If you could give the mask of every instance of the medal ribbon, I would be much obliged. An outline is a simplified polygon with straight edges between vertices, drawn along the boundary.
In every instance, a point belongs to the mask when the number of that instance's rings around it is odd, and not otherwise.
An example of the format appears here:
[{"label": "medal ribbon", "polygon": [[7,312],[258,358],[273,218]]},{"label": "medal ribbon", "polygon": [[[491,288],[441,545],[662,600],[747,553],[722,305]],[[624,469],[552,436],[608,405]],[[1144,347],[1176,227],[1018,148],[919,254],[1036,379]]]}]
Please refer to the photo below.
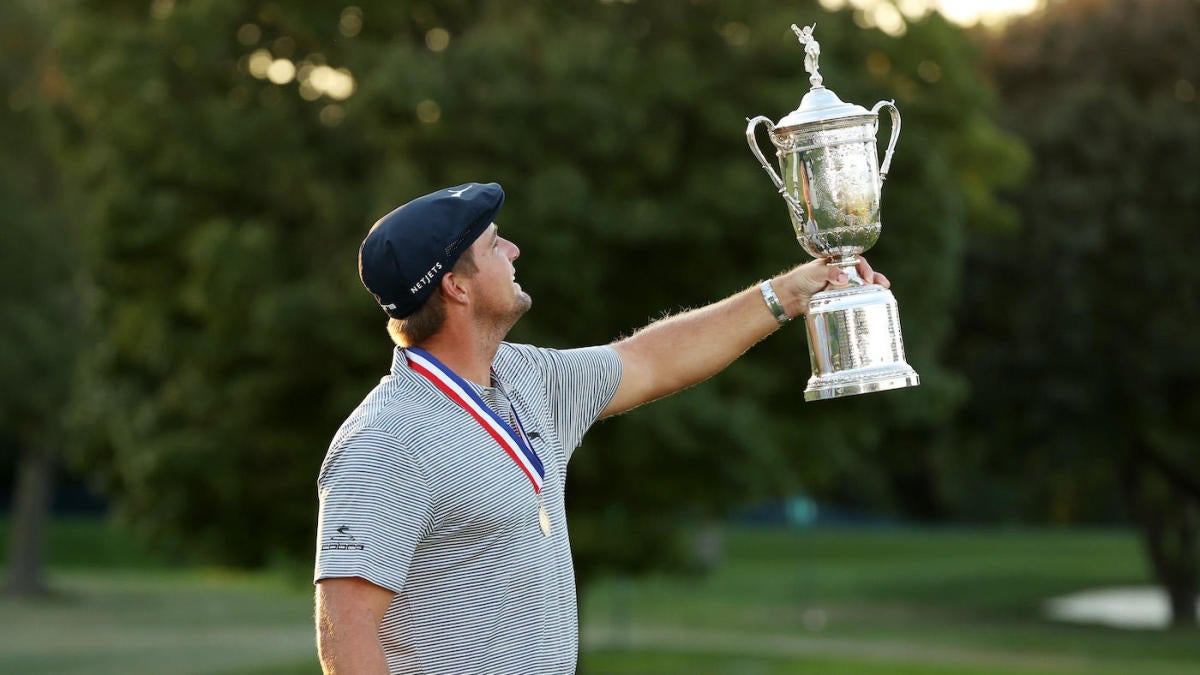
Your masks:
[{"label": "medal ribbon", "polygon": [[471,415],[511,458],[528,478],[538,495],[542,488],[545,471],[540,459],[527,441],[527,437],[514,407],[512,411],[519,433],[503,421],[475,392],[472,387],[424,349],[410,347],[405,350],[411,368],[426,378],[453,401]]}]

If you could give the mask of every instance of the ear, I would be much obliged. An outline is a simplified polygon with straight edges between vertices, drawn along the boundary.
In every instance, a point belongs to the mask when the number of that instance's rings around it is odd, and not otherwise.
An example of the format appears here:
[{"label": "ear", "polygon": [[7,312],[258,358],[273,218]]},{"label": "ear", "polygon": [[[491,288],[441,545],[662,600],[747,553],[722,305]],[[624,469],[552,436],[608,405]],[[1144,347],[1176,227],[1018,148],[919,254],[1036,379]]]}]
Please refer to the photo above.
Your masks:
[{"label": "ear", "polygon": [[464,304],[469,304],[469,294],[464,284],[461,282],[464,280],[452,272],[448,272],[442,278],[440,282],[440,287],[444,300],[451,303]]}]

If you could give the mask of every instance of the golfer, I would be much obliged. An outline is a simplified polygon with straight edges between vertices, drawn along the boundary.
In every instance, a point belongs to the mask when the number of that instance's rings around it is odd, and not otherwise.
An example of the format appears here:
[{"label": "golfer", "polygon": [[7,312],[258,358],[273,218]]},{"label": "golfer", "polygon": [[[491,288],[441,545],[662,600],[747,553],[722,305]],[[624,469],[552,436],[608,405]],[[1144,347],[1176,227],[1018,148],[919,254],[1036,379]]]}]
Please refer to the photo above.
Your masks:
[{"label": "golfer", "polygon": [[[388,329],[396,345],[390,370],[334,435],[318,479],[320,503],[315,572],[318,652],[326,673],[550,674],[575,672],[578,647],[576,595],[563,493],[569,461],[591,424],[706,380],[792,317],[803,315],[814,292],[846,284],[846,275],[818,259],[711,305],[657,321],[628,338],[607,346],[558,350],[504,342],[506,334],[531,306],[531,297],[517,281],[518,247],[494,223],[505,197],[499,184],[470,183],[419,197],[381,218],[370,230],[358,253],[361,280],[390,318]],[[857,269],[866,282],[891,285],[864,262]]]}]

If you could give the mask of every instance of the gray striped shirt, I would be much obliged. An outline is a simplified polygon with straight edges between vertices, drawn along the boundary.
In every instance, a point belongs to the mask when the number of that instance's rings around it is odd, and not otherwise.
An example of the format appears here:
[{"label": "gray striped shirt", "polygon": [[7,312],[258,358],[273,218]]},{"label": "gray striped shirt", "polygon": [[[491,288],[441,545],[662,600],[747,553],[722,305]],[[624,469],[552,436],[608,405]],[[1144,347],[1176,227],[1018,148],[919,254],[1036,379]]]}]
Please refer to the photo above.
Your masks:
[{"label": "gray striped shirt", "polygon": [[470,415],[409,366],[403,350],[395,349],[392,370],[348,418],[333,439],[318,479],[320,501],[315,578],[360,577],[396,593],[382,623],[380,638],[392,673],[570,673],[575,669],[578,635],[574,578],[563,499],[567,463],[586,432],[613,397],[621,379],[620,357],[609,346],[560,351],[502,342],[492,366],[500,388],[472,385],[486,404],[512,425],[510,400],[546,470],[542,500],[552,522],[552,535],[544,538],[538,526],[537,501],[530,480]]}]

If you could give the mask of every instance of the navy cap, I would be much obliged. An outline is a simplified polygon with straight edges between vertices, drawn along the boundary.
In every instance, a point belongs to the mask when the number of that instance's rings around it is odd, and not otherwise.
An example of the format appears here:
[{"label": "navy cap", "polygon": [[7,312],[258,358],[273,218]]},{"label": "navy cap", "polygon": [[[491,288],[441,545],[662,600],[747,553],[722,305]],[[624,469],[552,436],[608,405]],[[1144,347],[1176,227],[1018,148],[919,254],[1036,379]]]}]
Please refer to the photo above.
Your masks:
[{"label": "navy cap", "polygon": [[359,249],[359,269],[362,282],[389,316],[401,320],[418,310],[462,254],[492,222],[504,199],[504,191],[497,183],[468,183],[419,197],[394,210],[375,223]]}]

